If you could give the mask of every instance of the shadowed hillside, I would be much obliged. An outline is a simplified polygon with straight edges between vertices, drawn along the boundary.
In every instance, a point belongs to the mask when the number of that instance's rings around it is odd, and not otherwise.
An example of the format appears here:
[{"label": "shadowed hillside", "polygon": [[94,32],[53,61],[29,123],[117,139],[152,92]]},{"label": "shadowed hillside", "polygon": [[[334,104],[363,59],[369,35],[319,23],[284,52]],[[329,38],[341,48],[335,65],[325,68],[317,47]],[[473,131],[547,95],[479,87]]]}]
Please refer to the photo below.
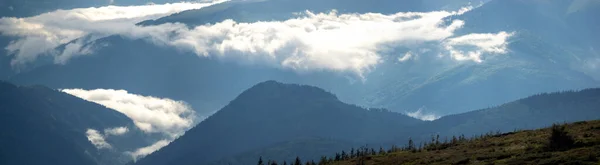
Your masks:
[{"label": "shadowed hillside", "polygon": [[[40,86],[22,87],[0,81],[0,139],[0,165],[20,165],[24,164],[33,165],[53,164],[70,165],[108,165],[123,164],[130,160],[130,156],[123,153],[150,144],[144,141],[144,135],[135,126],[132,120],[118,112],[59,91]],[[102,132],[105,128],[128,127],[129,132],[121,136],[115,136],[104,140],[113,147],[99,149],[85,136],[90,128]]]},{"label": "shadowed hillside", "polygon": [[[301,138],[323,138],[362,144],[374,141],[387,141],[401,135],[404,127],[421,123],[422,121],[400,114],[377,109],[369,110],[340,102],[336,96],[317,87],[279,83],[274,81],[267,81],[254,86],[241,94],[228,105],[190,130],[186,134],[162,149],[135,163],[140,165],[177,164],[181,165],[196,164],[203,164],[246,152]],[[306,153],[294,153],[305,155],[314,151],[309,148]]]},{"label": "shadowed hillside", "polygon": [[320,162],[319,164],[346,165],[363,165],[412,164],[513,164],[517,165],[528,164],[589,164],[594,165],[600,163],[600,121],[597,120],[593,121],[585,121],[564,125],[555,125],[549,128],[534,130],[519,131],[501,134],[494,134],[492,133],[471,138],[456,137],[451,140],[443,142],[435,142],[411,149],[405,147],[374,154],[368,153],[359,153],[358,156],[350,156],[345,159],[340,158],[337,162],[334,158]]}]

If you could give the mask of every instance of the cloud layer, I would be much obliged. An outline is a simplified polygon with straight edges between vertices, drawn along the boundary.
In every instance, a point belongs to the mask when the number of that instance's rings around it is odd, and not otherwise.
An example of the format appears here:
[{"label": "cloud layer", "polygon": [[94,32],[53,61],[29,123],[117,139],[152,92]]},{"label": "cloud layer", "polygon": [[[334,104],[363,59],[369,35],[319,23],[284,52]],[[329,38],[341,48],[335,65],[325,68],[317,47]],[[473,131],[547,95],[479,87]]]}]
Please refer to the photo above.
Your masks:
[{"label": "cloud layer", "polygon": [[[149,133],[161,133],[170,137],[176,137],[182,135],[187,130],[193,126],[196,118],[194,110],[184,102],[164,98],[160,98],[131,94],[124,90],[100,89],[93,90],[73,89],[63,89],[62,91],[80,98],[103,105],[107,107],[115,110],[124,114],[133,120],[136,126],[143,131]],[[127,132],[127,129],[119,128],[115,128],[104,131],[108,134],[113,135],[117,135],[121,133]]]},{"label": "cloud layer", "polygon": [[507,39],[515,34],[514,33],[500,32],[496,34],[489,33],[481,34],[470,34],[449,39],[444,42],[444,46],[449,52],[452,57],[457,60],[471,60],[477,62],[482,62],[482,55],[487,54],[502,54],[507,53],[507,48],[508,44]]},{"label": "cloud layer", "polygon": [[109,35],[118,34],[124,30],[131,30],[138,22],[151,19],[155,19],[186,10],[202,8],[220,2],[204,3],[188,3],[184,2],[179,3],[156,5],[152,4],[140,6],[110,6],[95,8],[81,8],[69,10],[59,10],[31,17],[23,18],[6,17],[0,18],[0,34],[20,38],[4,48],[11,54],[15,54],[15,58],[12,62],[13,65],[23,65],[34,60],[41,54],[51,54],[57,56],[57,63],[64,62],[74,53],[80,51],[82,43],[75,43],[76,45],[67,46],[67,51],[60,53],[53,51],[56,47],[86,35],[92,35],[97,38]]},{"label": "cloud layer", "polygon": [[[382,56],[392,53],[395,47],[409,46],[427,42],[441,43],[446,52],[440,52],[458,60],[469,60],[481,62],[481,56],[491,53],[506,53],[506,40],[512,33],[500,32],[496,34],[470,34],[463,36],[454,36],[454,32],[465,24],[462,20],[445,20],[451,16],[468,12],[471,8],[465,8],[459,11],[404,12],[387,15],[376,13],[352,14],[339,14],[335,10],[329,13],[314,13],[307,11],[285,21],[266,21],[250,23],[239,23],[232,20],[226,20],[214,24],[189,27],[180,23],[171,23],[149,26],[136,26],[136,22],[179,11],[206,6],[213,3],[206,4],[179,4],[125,7],[112,7],[56,11],[29,18],[0,18],[0,31],[5,35],[16,36],[21,38],[5,48],[17,55],[12,64],[24,64],[35,59],[41,53],[48,52],[58,45],[68,43],[65,49],[54,53],[56,63],[64,63],[74,56],[93,53],[94,47],[89,44],[100,37],[110,35],[119,35],[134,39],[144,39],[156,44],[172,46],[184,51],[193,52],[200,56],[214,56],[246,62],[253,62],[302,71],[311,70],[329,70],[351,72],[361,76],[382,62]],[[84,35],[90,36],[70,42]],[[465,45],[472,46],[468,49],[461,49]],[[119,10],[127,10],[122,15]]]}]

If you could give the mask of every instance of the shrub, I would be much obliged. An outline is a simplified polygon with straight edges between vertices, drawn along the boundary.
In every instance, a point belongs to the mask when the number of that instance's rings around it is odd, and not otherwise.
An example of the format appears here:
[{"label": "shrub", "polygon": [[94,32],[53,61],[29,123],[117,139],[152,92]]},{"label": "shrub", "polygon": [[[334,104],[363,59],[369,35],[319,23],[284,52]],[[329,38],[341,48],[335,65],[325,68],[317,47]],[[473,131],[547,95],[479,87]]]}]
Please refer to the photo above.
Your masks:
[{"label": "shrub", "polygon": [[573,147],[575,143],[574,139],[565,131],[565,126],[561,125],[554,124],[551,129],[551,134],[549,138],[548,147],[549,149],[554,151],[559,150],[565,150],[569,149]]}]

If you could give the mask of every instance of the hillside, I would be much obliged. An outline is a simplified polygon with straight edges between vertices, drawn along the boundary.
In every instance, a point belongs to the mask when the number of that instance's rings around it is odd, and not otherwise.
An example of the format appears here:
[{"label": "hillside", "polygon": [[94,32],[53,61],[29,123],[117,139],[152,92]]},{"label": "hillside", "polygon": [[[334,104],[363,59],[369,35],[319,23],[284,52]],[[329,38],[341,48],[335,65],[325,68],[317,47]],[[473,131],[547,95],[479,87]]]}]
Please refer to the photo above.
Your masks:
[{"label": "hillside", "polygon": [[[177,164],[181,165],[196,164],[204,164],[247,152],[291,141],[300,141],[307,138],[323,138],[342,142],[363,144],[374,141],[387,141],[402,135],[403,129],[408,126],[422,123],[422,121],[400,114],[377,109],[366,110],[360,107],[343,103],[338,100],[336,96],[317,87],[279,83],[274,81],[267,81],[256,85],[241,94],[229,104],[215,114],[206,119],[164,148],[137,162],[138,165],[156,165]],[[309,148],[307,153],[294,153],[303,155],[316,154]],[[293,159],[294,155],[289,155],[289,159]]]},{"label": "hillside", "polygon": [[[415,143],[424,142],[429,142],[432,135],[440,135],[442,138],[460,135],[464,135],[468,137],[489,133],[490,131],[503,133],[516,130],[535,129],[546,127],[554,123],[571,122],[587,120],[596,120],[600,119],[600,111],[597,110],[600,105],[600,89],[587,89],[579,91],[570,91],[539,94],[507,103],[494,107],[472,111],[465,113],[446,116],[434,121],[426,122],[405,127],[401,130],[393,128],[385,130],[387,132],[396,132],[402,135],[385,141],[381,141],[369,143],[356,143],[352,145],[347,145],[346,152],[349,152],[348,147],[358,148],[364,146],[376,147],[377,152],[379,146],[388,146],[395,145],[402,146],[406,145],[410,136]],[[302,157],[303,160],[318,160],[319,157],[309,154],[311,152],[295,152],[306,150],[320,150],[328,146],[340,150],[333,142],[325,140],[319,141],[314,141],[301,143],[303,147],[296,146],[291,143],[280,144],[250,151],[245,153],[236,155],[225,159],[217,164],[229,164],[224,162],[228,161],[238,165],[241,159],[248,162],[262,156],[266,160],[275,160],[279,162],[285,161],[290,162],[295,158],[294,155]],[[331,156],[335,152],[331,152],[320,156]],[[292,154],[285,157],[281,157],[285,154]]]},{"label": "hillside", "polygon": [[350,165],[363,164],[367,165],[384,164],[498,164],[571,164],[589,164],[594,165],[600,163],[600,120],[588,121],[577,122],[570,124],[535,130],[531,130],[519,131],[501,134],[492,133],[472,138],[458,138],[444,142],[440,140],[439,144],[432,143],[426,147],[421,147],[417,146],[412,150],[404,148],[399,148],[395,151],[389,150],[383,153],[376,153],[372,155],[369,153],[362,156],[355,156],[346,160],[334,161],[322,164],[343,165]]},{"label": "hillside", "polygon": [[[33,165],[52,164],[75,165],[114,165],[123,164],[132,159],[130,156],[122,153],[150,144],[145,142],[143,133],[136,129],[132,120],[118,112],[59,91],[40,86],[17,86],[0,81],[0,139],[0,164],[7,165],[17,165],[24,164]],[[91,142],[89,129],[99,131],[101,135],[104,130],[118,127],[126,127],[129,131],[121,136],[112,136],[103,140],[111,147],[104,145],[100,148]]]},{"label": "hillside", "polygon": [[425,140],[432,134],[440,134],[446,136],[450,136],[458,134],[473,135],[493,131],[507,132],[516,129],[535,129],[544,127],[553,123],[568,122],[573,122],[587,120],[595,120],[600,119],[600,112],[598,108],[600,105],[600,89],[597,88],[578,91],[571,91],[548,93],[539,94],[507,103],[498,106],[469,112],[460,114],[446,116],[434,121],[419,126],[423,130],[429,130],[415,134],[421,134]]}]

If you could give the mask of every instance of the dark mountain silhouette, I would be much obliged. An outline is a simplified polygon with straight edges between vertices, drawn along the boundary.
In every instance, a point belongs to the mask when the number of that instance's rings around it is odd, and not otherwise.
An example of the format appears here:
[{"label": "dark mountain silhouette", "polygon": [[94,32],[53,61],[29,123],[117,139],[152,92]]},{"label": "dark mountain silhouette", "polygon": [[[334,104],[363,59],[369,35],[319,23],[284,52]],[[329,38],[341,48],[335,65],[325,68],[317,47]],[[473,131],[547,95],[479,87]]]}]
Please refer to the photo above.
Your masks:
[{"label": "dark mountain silhouette", "polygon": [[422,122],[402,115],[375,109],[369,110],[339,102],[334,95],[315,87],[299,85],[283,84],[273,81],[267,81],[248,89],[220,111],[207,119],[168,146],[136,163],[142,165],[181,164],[202,164],[206,163],[225,164],[235,163],[244,164],[253,163],[258,155],[276,161],[291,160],[297,156],[305,157],[305,159],[318,159],[318,151],[331,151],[322,148],[339,149],[363,146],[390,146],[394,144],[403,147],[410,137],[416,142],[429,141],[432,135],[450,136],[457,135],[473,136],[492,132],[506,132],[518,129],[534,129],[548,126],[554,123],[600,119],[600,89],[540,94],[492,108],[454,115],[447,116],[431,122]]},{"label": "dark mountain silhouette", "polygon": [[[143,133],[137,130],[132,120],[120,113],[97,104],[91,103],[68,94],[41,86],[33,86],[27,87],[14,85],[0,81],[0,131],[0,164],[7,165],[27,164],[32,165],[53,164],[76,165],[106,165],[123,164],[132,158],[124,153],[149,144],[149,142],[145,142]],[[131,131],[124,135],[108,137],[106,141],[114,147],[110,149],[98,149],[86,138],[86,133],[89,128],[102,132],[105,128],[126,127]]]},{"label": "dark mountain silhouette", "polygon": [[344,150],[351,150],[351,148],[358,148],[365,144],[359,144],[338,140],[323,138],[300,138],[277,144],[263,148],[246,152],[230,157],[225,158],[209,164],[213,165],[240,164],[254,164],[260,156],[265,160],[277,160],[281,165],[285,161],[289,163],[293,162],[298,155],[302,155],[302,158],[306,160],[317,160],[321,157],[323,153],[329,154],[328,156],[335,156],[330,153],[338,152]]},{"label": "dark mountain silhouette", "polygon": [[369,110],[340,102],[335,95],[327,92],[322,89],[310,86],[284,84],[273,81],[267,81],[254,86],[241,94],[222,109],[193,128],[164,148],[135,163],[142,165],[177,164],[183,165],[192,164],[204,164],[237,154],[300,138],[325,138],[357,143],[365,143],[373,141],[386,141],[394,138],[402,132],[404,127],[421,123],[422,121],[400,114],[377,109]]}]

